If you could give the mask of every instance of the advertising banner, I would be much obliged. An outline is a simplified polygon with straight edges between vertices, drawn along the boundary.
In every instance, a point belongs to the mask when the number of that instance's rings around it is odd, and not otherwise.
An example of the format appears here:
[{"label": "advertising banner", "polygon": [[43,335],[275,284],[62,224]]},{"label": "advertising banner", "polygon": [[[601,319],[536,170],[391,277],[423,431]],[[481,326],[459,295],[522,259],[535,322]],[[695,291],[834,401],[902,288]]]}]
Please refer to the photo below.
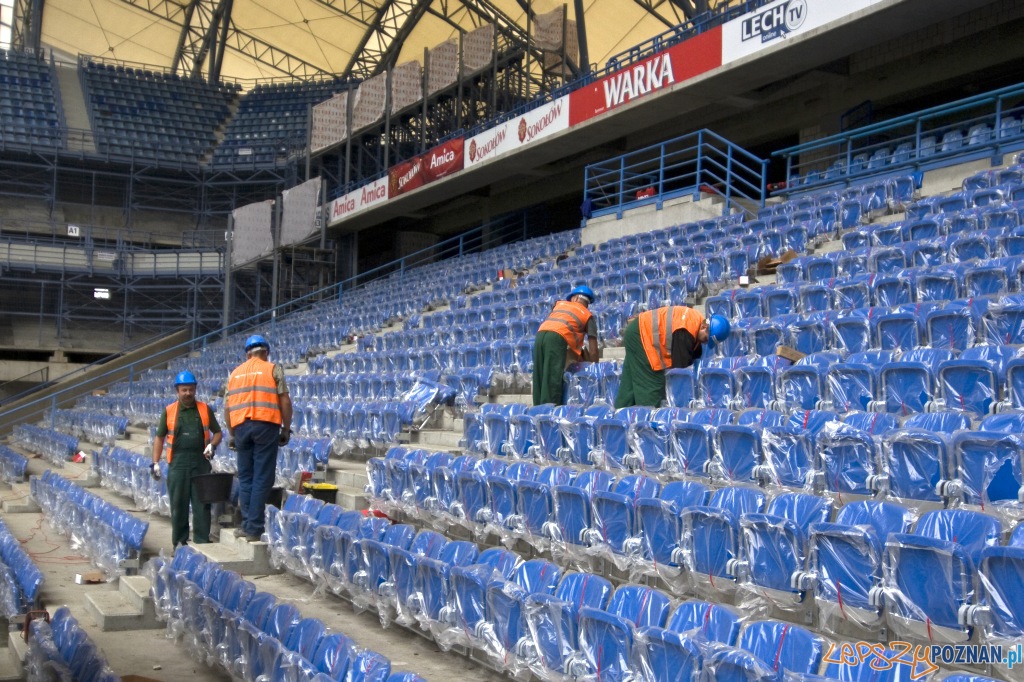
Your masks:
[{"label": "advertising banner", "polygon": [[386,202],[389,198],[388,193],[389,178],[385,176],[335,199],[331,204],[328,226],[333,226],[348,217],[373,206]]},{"label": "advertising banner", "polygon": [[778,0],[754,11],[743,15],[723,25],[722,30],[722,64],[729,63],[782,43],[786,39],[807,33],[843,17],[881,3],[884,0],[846,0],[839,2],[832,0]]},{"label": "advertising banner", "polygon": [[394,198],[463,169],[463,138],[458,138],[446,142],[421,155],[393,166],[389,171],[389,198]]},{"label": "advertising banner", "polygon": [[568,129],[570,120],[570,96],[564,96],[546,105],[527,112],[521,116],[503,123],[469,139],[465,156],[465,164],[467,168],[489,161],[503,154],[517,150],[525,145]]},{"label": "advertising banner", "polygon": [[716,27],[630,66],[574,91],[570,95],[570,124],[574,126],[622,105],[709,71],[721,65],[722,49],[722,38],[721,27]]}]

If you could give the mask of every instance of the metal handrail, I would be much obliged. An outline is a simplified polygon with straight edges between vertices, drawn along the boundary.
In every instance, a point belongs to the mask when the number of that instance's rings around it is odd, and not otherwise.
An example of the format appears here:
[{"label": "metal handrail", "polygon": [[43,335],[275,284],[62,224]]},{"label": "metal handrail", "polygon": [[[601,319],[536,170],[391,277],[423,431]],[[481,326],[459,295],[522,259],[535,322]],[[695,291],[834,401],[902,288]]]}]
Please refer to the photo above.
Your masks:
[{"label": "metal handrail", "polygon": [[[735,200],[742,198],[763,207],[766,195],[766,161],[709,130],[701,130],[600,162],[588,165],[585,172],[585,199],[590,202],[592,217],[614,212],[620,214],[627,207],[641,203],[660,202],[672,197],[709,191],[725,198],[723,211],[727,212],[738,205]],[[639,197],[637,191],[651,188],[652,194]]]},{"label": "metal handrail", "polygon": [[[824,138],[776,151],[773,156],[785,158],[788,190],[814,187],[873,175],[937,164],[941,165],[961,156],[1000,155],[1005,148],[1024,146],[1024,134],[1020,129],[1003,131],[1004,122],[1024,118],[1024,82],[854,129]],[[966,140],[960,145],[943,145],[943,138],[946,133],[969,129],[977,125],[989,126],[988,139],[983,141]],[[885,156],[878,163],[860,162],[876,154]],[[809,153],[813,161],[800,161],[800,156]],[[931,144],[921,145],[930,138]]]}]

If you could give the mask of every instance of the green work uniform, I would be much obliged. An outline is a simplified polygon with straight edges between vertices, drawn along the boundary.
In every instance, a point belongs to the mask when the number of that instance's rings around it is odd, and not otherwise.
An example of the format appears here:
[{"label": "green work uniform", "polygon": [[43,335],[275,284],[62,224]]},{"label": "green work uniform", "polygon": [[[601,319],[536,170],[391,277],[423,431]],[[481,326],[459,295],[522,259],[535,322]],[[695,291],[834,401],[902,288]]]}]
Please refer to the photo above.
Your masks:
[{"label": "green work uniform", "polygon": [[643,406],[658,407],[665,398],[666,387],[665,372],[652,370],[642,342],[639,329],[639,319],[635,318],[628,323],[623,334],[623,343],[625,350],[625,358],[615,403],[615,409],[639,405]]},{"label": "green work uniform", "polygon": [[541,331],[536,334],[533,352],[533,383],[532,388],[534,405],[551,404],[559,405],[563,404],[563,386],[568,344],[561,335],[553,331]]},{"label": "green work uniform", "polygon": [[[179,405],[171,462],[169,466],[167,483],[172,523],[172,542],[174,546],[189,540],[189,506],[192,510],[193,541],[198,544],[209,543],[211,505],[201,503],[191,481],[192,476],[210,473],[213,467],[203,454],[205,446],[202,421],[196,405],[188,409]],[[165,409],[156,433],[157,438],[168,435],[166,410]],[[211,433],[221,433],[220,427],[210,407],[209,425]]]}]

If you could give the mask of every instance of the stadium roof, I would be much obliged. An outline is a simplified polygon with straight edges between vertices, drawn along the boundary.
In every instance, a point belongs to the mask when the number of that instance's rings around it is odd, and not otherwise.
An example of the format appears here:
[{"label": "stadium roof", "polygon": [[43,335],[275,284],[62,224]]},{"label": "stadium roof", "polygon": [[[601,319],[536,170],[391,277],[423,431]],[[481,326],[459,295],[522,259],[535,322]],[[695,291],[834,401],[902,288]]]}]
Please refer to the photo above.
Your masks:
[{"label": "stadium roof", "polygon": [[[424,50],[485,23],[497,23],[525,35],[528,10],[536,16],[563,7],[557,0],[44,0],[41,43],[59,51],[166,67],[173,67],[183,25],[189,24],[183,59],[195,54],[202,37],[218,24],[218,13],[229,16],[220,76],[233,79],[249,79],[294,76],[305,78],[330,75],[368,76],[380,63],[422,60]],[[590,61],[601,65],[610,56],[685,21],[708,0],[583,0]],[[575,18],[573,0],[567,0],[568,17]]]}]

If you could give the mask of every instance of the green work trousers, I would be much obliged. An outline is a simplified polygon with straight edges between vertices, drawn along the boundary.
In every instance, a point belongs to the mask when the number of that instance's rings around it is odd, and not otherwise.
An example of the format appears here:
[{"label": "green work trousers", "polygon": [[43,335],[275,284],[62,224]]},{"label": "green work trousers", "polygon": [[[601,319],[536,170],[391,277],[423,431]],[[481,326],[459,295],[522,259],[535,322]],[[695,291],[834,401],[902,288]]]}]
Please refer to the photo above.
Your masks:
[{"label": "green work trousers", "polygon": [[172,546],[189,540],[189,512],[191,504],[192,516],[192,539],[195,544],[209,543],[211,516],[210,505],[201,503],[191,480],[193,476],[210,473],[212,469],[211,465],[201,453],[175,453],[169,467],[167,484],[170,504],[172,528]]},{"label": "green work trousers", "polygon": [[533,372],[532,379],[533,405],[550,404],[563,405],[563,386],[568,344],[564,338],[556,332],[550,331],[541,331],[536,335],[533,351]]},{"label": "green work trousers", "polygon": [[655,371],[651,367],[641,340],[638,319],[634,319],[627,324],[623,334],[623,344],[625,348],[625,357],[619,386],[615,401],[615,408],[638,406],[658,407],[666,396],[665,371]]}]

